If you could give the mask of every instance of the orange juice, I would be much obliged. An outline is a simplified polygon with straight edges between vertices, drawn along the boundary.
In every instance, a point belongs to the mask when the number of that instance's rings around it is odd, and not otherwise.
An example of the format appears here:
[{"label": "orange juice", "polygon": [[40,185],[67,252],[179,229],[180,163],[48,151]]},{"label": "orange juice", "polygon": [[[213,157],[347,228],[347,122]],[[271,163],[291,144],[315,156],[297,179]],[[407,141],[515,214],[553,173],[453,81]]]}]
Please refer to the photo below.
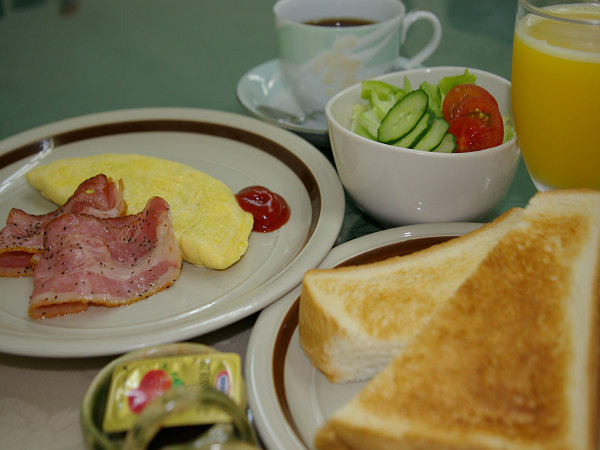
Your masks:
[{"label": "orange juice", "polygon": [[516,22],[514,39],[512,71],[512,103],[516,132],[526,166],[536,184],[549,188],[587,187],[600,189],[600,7],[591,5],[575,4],[551,8],[552,12],[568,18],[599,21],[597,25],[581,25],[553,20],[530,14],[525,15]]}]

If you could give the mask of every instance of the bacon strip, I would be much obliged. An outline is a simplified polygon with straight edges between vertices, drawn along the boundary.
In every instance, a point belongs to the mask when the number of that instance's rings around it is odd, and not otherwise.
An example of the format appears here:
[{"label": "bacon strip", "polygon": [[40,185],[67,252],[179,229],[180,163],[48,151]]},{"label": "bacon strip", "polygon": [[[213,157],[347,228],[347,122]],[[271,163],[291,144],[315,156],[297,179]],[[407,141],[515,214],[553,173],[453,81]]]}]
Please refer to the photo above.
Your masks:
[{"label": "bacon strip", "polygon": [[33,271],[31,256],[42,251],[43,243],[43,236],[46,225],[55,218],[68,213],[81,214],[88,214],[98,217],[118,217],[126,214],[127,206],[122,196],[123,186],[121,179],[117,184],[102,173],[83,182],[64,205],[45,215],[32,215],[14,207],[9,213],[5,226],[0,232],[0,277],[13,277],[30,276]]},{"label": "bacon strip", "polygon": [[146,298],[172,285],[179,277],[182,261],[182,254],[174,233],[168,204],[163,198],[153,197],[148,202],[144,210],[138,214],[115,218],[100,219],[89,215],[65,214],[51,221],[46,227],[43,252],[35,258],[39,259],[33,275],[34,289],[30,299],[29,316],[34,319],[52,317],[86,310],[89,304],[112,306],[126,305]]}]

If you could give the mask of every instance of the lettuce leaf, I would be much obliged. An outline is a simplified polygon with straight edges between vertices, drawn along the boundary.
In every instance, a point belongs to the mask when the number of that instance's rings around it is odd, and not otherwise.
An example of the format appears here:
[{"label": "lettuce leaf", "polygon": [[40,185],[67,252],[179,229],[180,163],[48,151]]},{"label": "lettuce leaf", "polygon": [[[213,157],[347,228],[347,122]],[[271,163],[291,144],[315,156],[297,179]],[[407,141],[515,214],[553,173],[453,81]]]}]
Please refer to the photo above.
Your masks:
[{"label": "lettuce leaf", "polygon": [[424,91],[428,96],[428,110],[436,117],[442,117],[442,107],[443,101],[441,93],[438,85],[434,85],[426,82],[424,82],[420,85],[420,89]]},{"label": "lettuce leaf", "polygon": [[503,143],[504,143],[510,140],[515,137],[515,133],[511,118],[508,116],[502,116],[503,120],[504,130],[504,134]]},{"label": "lettuce leaf", "polygon": [[462,75],[450,76],[444,78],[439,81],[438,86],[443,99],[448,92],[454,87],[460,84],[474,84],[476,80],[476,76],[470,73],[467,68],[465,71]]}]

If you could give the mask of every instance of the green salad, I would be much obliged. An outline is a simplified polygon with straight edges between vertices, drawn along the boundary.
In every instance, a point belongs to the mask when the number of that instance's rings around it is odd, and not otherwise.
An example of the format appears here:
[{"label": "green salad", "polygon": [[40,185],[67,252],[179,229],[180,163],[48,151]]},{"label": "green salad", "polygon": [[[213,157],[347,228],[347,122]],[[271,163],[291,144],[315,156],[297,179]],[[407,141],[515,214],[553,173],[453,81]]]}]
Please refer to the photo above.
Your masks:
[{"label": "green salad", "polygon": [[[377,80],[369,80],[362,82],[361,97],[368,100],[368,104],[358,104],[353,107],[351,130],[368,139],[396,146],[428,151],[443,152],[474,151],[462,149],[470,138],[468,133],[475,134],[470,128],[485,127],[485,132],[500,134],[501,142],[487,141],[479,145],[493,146],[514,138],[513,128],[508,124],[509,116],[501,117],[499,111],[492,112],[499,118],[493,124],[493,115],[486,115],[488,103],[476,102],[474,108],[459,111],[462,117],[452,117],[449,112],[451,107],[456,108],[464,99],[464,94],[451,94],[456,105],[445,104],[447,94],[454,90],[460,90],[475,85],[476,76],[465,69],[463,74],[445,77],[436,84],[424,82],[415,90],[406,76],[401,87]],[[487,96],[492,99],[497,111],[497,104],[491,95],[486,92]],[[463,95],[458,101],[453,98]]]}]

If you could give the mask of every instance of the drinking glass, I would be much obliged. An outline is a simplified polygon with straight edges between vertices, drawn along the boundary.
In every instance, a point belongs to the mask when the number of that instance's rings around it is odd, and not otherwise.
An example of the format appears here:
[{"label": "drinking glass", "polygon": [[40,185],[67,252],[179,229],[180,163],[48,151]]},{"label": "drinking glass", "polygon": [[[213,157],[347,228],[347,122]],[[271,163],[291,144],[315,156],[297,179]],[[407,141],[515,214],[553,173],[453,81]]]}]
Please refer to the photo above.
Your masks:
[{"label": "drinking glass", "polygon": [[525,164],[532,179],[538,190],[546,190],[583,187],[600,189],[600,3],[564,0],[519,0],[515,26],[512,67],[512,106],[517,137]]}]

